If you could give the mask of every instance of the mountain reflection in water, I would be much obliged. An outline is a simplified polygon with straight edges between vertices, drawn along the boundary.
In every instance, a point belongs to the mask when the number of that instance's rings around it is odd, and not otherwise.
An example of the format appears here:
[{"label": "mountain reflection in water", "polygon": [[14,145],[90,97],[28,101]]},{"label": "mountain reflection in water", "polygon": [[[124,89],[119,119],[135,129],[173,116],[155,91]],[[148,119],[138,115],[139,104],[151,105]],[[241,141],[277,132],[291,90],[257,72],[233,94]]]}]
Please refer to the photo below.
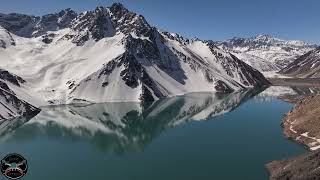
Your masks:
[{"label": "mountain reflection in water", "polygon": [[[247,91],[227,94],[211,93],[194,93],[165,99],[150,103],[121,102],[113,103],[106,103],[86,105],[68,105],[43,107],[41,112],[35,117],[29,120],[25,118],[10,121],[11,125],[0,127],[0,143],[6,141],[31,141],[37,137],[45,137],[53,139],[57,139],[62,138],[68,141],[86,141],[96,146],[99,150],[119,154],[132,151],[140,151],[155,138],[166,130],[174,127],[189,121],[198,120],[207,120],[233,110],[243,102],[258,94],[261,90],[251,90]],[[14,130],[19,128],[19,131]]]}]

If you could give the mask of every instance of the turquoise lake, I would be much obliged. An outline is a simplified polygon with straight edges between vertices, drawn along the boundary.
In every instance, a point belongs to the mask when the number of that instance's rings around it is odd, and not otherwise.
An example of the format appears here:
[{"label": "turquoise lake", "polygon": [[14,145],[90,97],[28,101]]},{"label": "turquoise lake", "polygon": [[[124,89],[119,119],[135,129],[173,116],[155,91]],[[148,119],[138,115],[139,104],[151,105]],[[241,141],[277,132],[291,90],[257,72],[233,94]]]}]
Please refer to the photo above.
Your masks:
[{"label": "turquoise lake", "polygon": [[24,156],[28,160],[29,170],[23,180],[68,180],[73,179],[80,180],[99,179],[122,180],[198,180],[226,179],[261,180],[268,179],[268,173],[264,166],[269,162],[297,155],[307,151],[304,147],[285,138],[281,126],[281,118],[294,106],[271,95],[259,95],[259,91],[247,91],[245,92],[228,94],[196,93],[160,100],[154,103],[148,103],[142,104],[130,102],[124,103],[108,103],[88,105],[76,105],[43,107],[41,112],[35,118],[13,120],[9,126],[1,128],[0,145],[0,152],[1,158],[7,154],[15,152]]}]

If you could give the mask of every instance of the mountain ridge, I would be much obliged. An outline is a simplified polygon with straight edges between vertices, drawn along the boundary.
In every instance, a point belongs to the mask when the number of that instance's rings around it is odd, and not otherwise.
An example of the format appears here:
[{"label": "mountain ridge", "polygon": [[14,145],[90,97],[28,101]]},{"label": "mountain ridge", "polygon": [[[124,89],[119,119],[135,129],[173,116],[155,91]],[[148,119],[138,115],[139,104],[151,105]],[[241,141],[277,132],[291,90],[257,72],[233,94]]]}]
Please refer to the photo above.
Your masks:
[{"label": "mountain ridge", "polygon": [[261,72],[266,76],[272,76],[277,75],[277,72],[289,64],[294,61],[294,59],[306,53],[311,50],[315,49],[317,46],[314,44],[307,43],[303,41],[297,40],[286,40],[274,37],[270,35],[259,35],[246,38],[235,37],[224,41],[216,41],[215,44],[219,47],[234,54],[240,59],[257,69]]},{"label": "mountain ridge", "polygon": [[317,47],[317,48],[306,53],[298,57],[291,63],[287,66],[285,68],[281,69],[279,73],[292,77],[305,78],[319,78],[320,76],[320,47]]},{"label": "mountain ridge", "polygon": [[0,26],[6,26],[0,29],[0,39],[5,43],[0,49],[0,57],[3,61],[0,67],[26,80],[22,87],[11,86],[18,97],[37,106],[53,104],[88,103],[94,103],[116,101],[154,101],[159,99],[188,93],[209,91],[214,92],[227,92],[240,91],[244,89],[268,85],[269,83],[260,72],[240,60],[236,56],[217,47],[213,42],[196,39],[188,39],[179,35],[159,30],[148,23],[144,17],[128,10],[122,4],[116,3],[108,7],[99,6],[93,10],[77,14],[70,9],[39,17],[16,14],[0,14]]}]

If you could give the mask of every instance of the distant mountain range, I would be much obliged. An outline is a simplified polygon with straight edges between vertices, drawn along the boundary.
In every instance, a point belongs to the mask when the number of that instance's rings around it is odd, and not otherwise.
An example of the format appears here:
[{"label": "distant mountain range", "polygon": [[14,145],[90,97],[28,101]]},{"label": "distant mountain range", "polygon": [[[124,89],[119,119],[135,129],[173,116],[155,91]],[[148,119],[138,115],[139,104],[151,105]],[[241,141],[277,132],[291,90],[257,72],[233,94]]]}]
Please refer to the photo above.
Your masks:
[{"label": "distant mountain range", "polygon": [[[36,107],[52,104],[93,103],[115,101],[131,101],[140,102],[153,101],[163,98],[194,92],[228,92],[239,91],[244,89],[269,85],[264,76],[275,75],[280,70],[297,61],[296,58],[310,51],[316,51],[316,46],[300,41],[288,41],[264,35],[250,38],[235,38],[222,42],[186,38],[178,34],[164,31],[150,25],[143,16],[130,11],[117,2],[109,7],[98,7],[91,11],[86,11],[79,14],[68,8],[57,13],[40,16],[34,16],[15,13],[7,14],[0,14],[0,44],[1,72],[8,75],[0,77],[1,89],[0,99],[4,102],[0,105],[0,119],[5,119],[40,110]],[[9,81],[6,77],[15,77]],[[284,69],[281,73],[287,74]]]},{"label": "distant mountain range", "polygon": [[300,56],[316,48],[316,45],[307,43],[302,41],[294,40],[285,40],[273,37],[269,35],[259,35],[259,36],[247,38],[233,38],[229,40],[225,41],[215,42],[216,45],[222,49],[230,52],[236,56],[240,59],[253,67],[261,72],[266,76],[271,76],[287,66]]}]

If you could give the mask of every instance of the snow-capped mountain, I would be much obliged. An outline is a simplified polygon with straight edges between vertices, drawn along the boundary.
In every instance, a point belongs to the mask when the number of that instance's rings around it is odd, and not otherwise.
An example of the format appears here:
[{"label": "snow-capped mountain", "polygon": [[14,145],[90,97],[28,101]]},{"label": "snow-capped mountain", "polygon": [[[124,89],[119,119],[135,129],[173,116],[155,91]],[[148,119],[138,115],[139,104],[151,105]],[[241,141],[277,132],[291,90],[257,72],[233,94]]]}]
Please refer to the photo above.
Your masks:
[{"label": "snow-capped mountain", "polygon": [[286,66],[290,63],[296,58],[317,47],[315,45],[309,44],[305,42],[296,40],[285,40],[273,37],[269,35],[259,35],[259,36],[247,38],[233,38],[223,42],[214,42],[217,46],[232,53],[240,59],[255,68],[261,72],[266,76],[275,75],[273,74]]},{"label": "snow-capped mountain", "polygon": [[[124,102],[116,103],[102,103],[87,105],[71,105],[48,107],[44,107],[40,113],[32,119],[26,122],[22,120],[23,124],[16,122],[13,124],[19,124],[19,129],[15,130],[11,128],[9,130],[0,126],[0,143],[4,141],[13,141],[23,137],[23,140],[32,140],[36,137],[54,138],[62,138],[65,140],[76,140],[87,141],[106,151],[115,152],[121,152],[141,150],[155,138],[165,131],[191,121],[206,120],[231,111],[250,98],[255,95],[259,91],[249,91],[230,93],[231,94],[207,93],[193,93],[186,95],[176,97],[168,98],[151,103]],[[31,128],[33,133],[25,133],[25,131],[30,131]],[[12,125],[9,127],[17,127],[17,125]]]},{"label": "snow-capped mountain", "polygon": [[233,55],[216,47],[213,42],[195,39],[191,40],[172,33],[161,31],[149,24],[144,17],[128,10],[122,4],[116,3],[109,7],[98,7],[92,11],[88,11],[78,14],[69,9],[53,14],[40,17],[17,14],[1,14],[0,19],[0,26],[5,27],[0,32],[1,36],[5,45],[0,49],[1,67],[22,77],[25,81],[25,97],[21,95],[21,98],[28,99],[30,103],[44,105],[49,104],[62,104],[83,102],[90,103],[112,101],[146,101],[193,92],[212,91],[231,92],[253,87],[267,85],[267,81],[262,74]]},{"label": "snow-capped mountain", "polygon": [[317,48],[301,56],[296,59],[291,63],[280,71],[279,73],[289,76],[297,77],[302,78],[320,78],[320,47]]},{"label": "snow-capped mountain", "polygon": [[0,124],[2,124],[4,120],[13,118],[21,116],[31,116],[36,115],[39,111],[39,109],[19,98],[16,92],[20,92],[23,87],[22,87],[25,82],[22,78],[7,71],[2,69],[0,69]]}]

